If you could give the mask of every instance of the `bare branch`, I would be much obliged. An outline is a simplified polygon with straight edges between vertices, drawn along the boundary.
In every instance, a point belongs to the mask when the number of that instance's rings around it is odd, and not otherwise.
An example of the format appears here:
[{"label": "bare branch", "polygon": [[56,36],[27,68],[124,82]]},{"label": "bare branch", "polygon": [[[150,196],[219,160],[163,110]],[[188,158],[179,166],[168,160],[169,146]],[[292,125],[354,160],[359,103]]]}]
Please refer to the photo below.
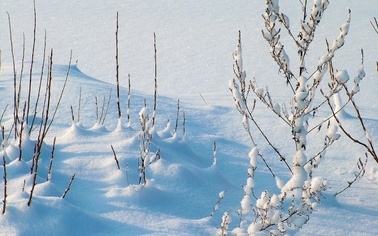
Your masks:
[{"label": "bare branch", "polygon": [[357,163],[357,164],[359,171],[355,176],[353,180],[347,182],[348,184],[347,186],[338,192],[333,195],[336,196],[342,193],[352,186],[355,182],[363,177],[365,173],[366,169],[367,168],[365,168],[367,164],[368,158],[367,154],[365,152],[365,157],[366,157],[364,162],[363,162],[360,157]]},{"label": "bare branch", "polygon": [[35,52],[36,38],[37,18],[36,7],[35,0],[33,0],[34,17],[34,21],[33,40],[33,44],[32,49],[31,60],[29,76],[29,85],[28,94],[27,105],[26,118],[27,116],[26,122],[28,125],[29,121],[28,122],[29,118],[30,101],[32,86],[33,67],[34,65],[34,56]]},{"label": "bare branch", "polygon": [[63,194],[61,198],[64,199],[66,196],[71,187],[73,180],[75,179],[76,173],[74,173],[73,176],[72,176],[67,188],[66,189]]},{"label": "bare branch", "polygon": [[152,120],[152,126],[156,125],[155,124],[156,113],[157,99],[157,52],[156,39],[156,35],[154,32],[154,104]]},{"label": "bare branch", "polygon": [[119,20],[118,12],[117,10],[116,27],[116,34],[115,32],[116,38],[116,74],[117,92],[117,102],[118,114],[118,118],[121,118],[120,98],[119,79],[119,62],[118,45],[118,38]]},{"label": "bare branch", "polygon": [[371,20],[370,22],[373,28],[378,35],[378,22],[375,16],[374,18],[374,24]]},{"label": "bare branch", "polygon": [[111,145],[111,147],[114,157],[115,160],[118,168],[120,171],[120,166],[117,156],[113,147],[113,145]]}]

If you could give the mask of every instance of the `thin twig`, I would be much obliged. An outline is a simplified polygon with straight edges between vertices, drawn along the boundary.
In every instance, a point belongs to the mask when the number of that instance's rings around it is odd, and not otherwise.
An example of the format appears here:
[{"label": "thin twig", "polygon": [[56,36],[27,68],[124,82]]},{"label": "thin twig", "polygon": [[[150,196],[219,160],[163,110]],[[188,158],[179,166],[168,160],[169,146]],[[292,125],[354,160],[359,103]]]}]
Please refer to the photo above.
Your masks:
[{"label": "thin twig", "polygon": [[52,173],[52,169],[54,156],[55,151],[56,137],[54,137],[54,139],[52,149],[51,156],[50,160],[48,173],[47,177],[47,181],[51,180]]},{"label": "thin twig", "polygon": [[154,104],[152,120],[152,126],[156,125],[155,124],[156,111],[157,101],[157,54],[156,39],[156,35],[154,32]]},{"label": "thin twig", "polygon": [[130,74],[128,74],[128,100],[127,113],[127,117],[128,125],[132,124],[131,123],[130,114],[131,98],[131,81]]},{"label": "thin twig", "polygon": [[71,106],[71,118],[73,124],[74,122],[74,114],[72,104]]},{"label": "thin twig", "polygon": [[367,164],[368,158],[367,154],[365,152],[365,156],[366,158],[364,162],[363,163],[360,157],[357,163],[358,169],[359,167],[359,172],[356,174],[355,175],[354,179],[350,181],[347,181],[348,185],[344,188],[338,192],[333,195],[336,196],[342,193],[352,186],[355,182],[363,177],[365,173],[366,169],[367,168],[365,168]]},{"label": "thin twig", "polygon": [[[3,166],[4,176],[3,174],[4,182],[4,190],[3,207],[2,214],[5,214],[7,201],[7,174],[6,163],[5,150],[5,146],[4,141],[3,141],[2,142],[3,160]],[[1,130],[2,140],[5,140],[4,139],[4,128],[5,127],[1,126]]]},{"label": "thin twig", "polygon": [[213,147],[213,165],[216,165],[217,160],[216,153],[217,153],[216,148],[216,140],[214,140]]},{"label": "thin twig", "polygon": [[78,121],[77,121],[79,124],[80,120],[80,116],[81,104],[82,94],[82,90],[80,86],[79,98],[78,111]]},{"label": "thin twig", "polygon": [[205,104],[206,105],[208,105],[201,93],[199,93],[201,97]]},{"label": "thin twig", "polygon": [[115,32],[116,38],[116,75],[117,93],[117,102],[118,114],[118,118],[121,118],[120,98],[119,79],[119,63],[118,46],[118,33],[119,25],[118,12],[117,10],[116,27],[116,34]]},{"label": "thin twig", "polygon": [[100,124],[103,118],[105,111],[106,96],[104,94],[103,101],[101,109],[101,115],[100,115],[98,124]]},{"label": "thin twig", "polygon": [[130,186],[129,178],[128,171],[128,163],[126,163],[126,175],[128,186]]},{"label": "thin twig", "polygon": [[31,125],[30,124],[29,135],[30,135],[32,130],[33,130],[34,123],[37,115],[38,109],[38,105],[40,97],[42,82],[43,77],[44,73],[45,62],[46,56],[46,52],[47,38],[47,34],[45,29],[44,43],[43,56],[41,69],[41,73],[39,83],[37,96],[34,111],[34,113]]},{"label": "thin twig", "polygon": [[75,179],[76,173],[74,173],[73,176],[72,176],[67,188],[66,189],[63,194],[61,198],[63,199],[67,196],[66,195],[70,189],[73,181]]},{"label": "thin twig", "polygon": [[30,206],[32,201],[32,199],[34,192],[35,187],[37,183],[37,176],[39,164],[39,158],[40,156],[43,143],[43,137],[44,139],[43,132],[43,124],[41,124],[39,131],[37,142],[34,146],[34,150],[33,157],[32,161],[31,174],[33,174],[33,181],[31,190],[29,195],[29,199],[27,203],[28,206]]},{"label": "thin twig", "polygon": [[114,157],[115,160],[118,168],[120,171],[120,166],[119,162],[117,158],[117,156],[113,147],[113,145],[111,145],[111,147]]},{"label": "thin twig", "polygon": [[[53,122],[56,115],[61,101],[64,93],[64,91],[66,87],[67,81],[70,73],[72,57],[72,51],[71,49],[69,63],[68,68],[65,79],[59,98],[54,111],[53,115],[47,128],[46,133],[48,132]],[[51,74],[51,71],[50,72]]]},{"label": "thin twig", "polygon": [[51,100],[52,80],[53,60],[53,49],[51,49],[49,61],[48,76],[47,81],[46,79],[46,84],[45,99],[43,107],[42,117],[42,121],[41,128],[39,133],[41,141],[42,144],[47,132],[47,125],[49,118],[50,108]]},{"label": "thin twig", "polygon": [[104,117],[102,121],[102,124],[103,126],[107,115],[110,104],[111,97],[112,93],[112,89],[110,89],[110,90],[107,106],[106,111],[104,115]]},{"label": "thin twig", "polygon": [[[23,32],[23,48],[22,59],[20,75],[19,83],[18,87],[17,98],[17,112],[19,111],[20,107],[21,92],[22,86],[22,82],[24,69],[25,53],[25,35]],[[19,116],[17,113],[17,117],[19,123]]]},{"label": "thin twig", "polygon": [[33,74],[34,58],[36,42],[36,36],[37,20],[36,5],[35,0],[33,0],[34,18],[34,22],[33,39],[32,52],[31,56],[31,60],[29,76],[29,86],[28,93],[27,108],[26,117],[27,117],[26,122],[28,125],[29,121],[28,121],[30,106],[30,101],[32,86],[32,78]]},{"label": "thin twig", "polygon": [[176,119],[174,133],[176,134],[177,133],[178,123],[179,115],[180,105],[180,101],[178,98],[177,107]]},{"label": "thin twig", "polygon": [[2,121],[2,120],[7,109],[9,104],[7,104],[3,111],[3,112],[0,118],[0,126]]},{"label": "thin twig", "polygon": [[[352,98],[352,96],[345,85],[343,85],[344,88],[347,94],[350,98],[352,104],[354,108],[356,113],[357,113],[357,117],[363,130],[365,134],[368,132],[364,123],[361,115],[359,110],[357,106]],[[369,146],[365,145],[363,145],[372,156],[377,163],[378,163],[378,158],[377,154],[375,150],[371,139],[367,139]]]},{"label": "thin twig", "polygon": [[187,113],[183,112],[183,136],[185,136],[186,132],[186,114]]},{"label": "thin twig", "polygon": [[303,18],[302,22],[304,23],[306,21],[307,15],[307,0],[305,0],[303,6],[302,5],[303,11]]},{"label": "thin twig", "polygon": [[11,20],[9,12],[7,12],[9,25],[10,40],[11,48],[12,59],[13,71],[14,92],[14,109],[13,114],[14,122],[13,120],[14,126],[14,132],[15,138],[17,135],[17,123],[18,119],[17,100],[17,78],[16,65],[14,51],[13,40],[12,31]]},{"label": "thin twig", "polygon": [[98,108],[98,101],[97,96],[95,96],[95,100],[96,114],[96,123],[100,122],[99,121]]},{"label": "thin twig", "polygon": [[[269,145],[277,154],[280,157],[280,161],[283,161],[291,173],[292,175],[293,173],[289,165],[286,160],[286,159],[272,143],[270,140],[263,131],[257,122],[254,118],[249,108],[247,106],[247,110],[250,118],[256,127],[263,136],[266,141]],[[259,155],[262,159],[270,171],[273,176],[275,177],[275,175],[265,160],[262,156],[263,155]]]},{"label": "thin twig", "polygon": [[22,121],[21,121],[19,137],[19,159],[17,160],[21,161],[22,159],[22,144],[23,134],[25,118],[26,101],[25,100],[23,111]]},{"label": "thin twig", "polygon": [[375,16],[374,18],[375,23],[374,25],[372,21],[370,21],[370,22],[373,28],[378,35],[378,22]]}]

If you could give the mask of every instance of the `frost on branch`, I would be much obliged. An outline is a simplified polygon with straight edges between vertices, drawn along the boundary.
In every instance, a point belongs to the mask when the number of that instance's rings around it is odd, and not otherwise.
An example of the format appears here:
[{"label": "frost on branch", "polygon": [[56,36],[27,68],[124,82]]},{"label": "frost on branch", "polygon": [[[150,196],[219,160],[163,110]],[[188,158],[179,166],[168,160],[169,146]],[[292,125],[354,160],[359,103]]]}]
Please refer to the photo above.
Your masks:
[{"label": "frost on branch", "polygon": [[329,62],[333,58],[336,51],[341,48],[344,44],[346,35],[348,34],[350,22],[351,20],[351,10],[348,11],[348,16],[346,22],[340,27],[340,31],[339,34],[333,41],[330,48],[329,49],[327,54],[322,56],[318,62],[318,67],[320,67]]},{"label": "frost on branch", "polygon": [[232,220],[230,215],[229,212],[225,212],[223,216],[222,215],[222,220],[221,227],[218,232],[217,236],[226,236],[230,225]]},{"label": "frost on branch", "polygon": [[230,89],[232,93],[234,98],[235,104],[239,112],[243,114],[246,114],[246,108],[245,106],[247,97],[246,96],[246,82],[245,84],[246,73],[243,69],[242,49],[241,44],[241,33],[239,30],[239,39],[237,47],[234,53],[233,52],[234,63],[234,67],[233,69],[238,81],[234,79],[229,81],[229,89]]},{"label": "frost on branch", "polygon": [[266,12],[262,15],[265,23],[265,32],[263,29],[262,34],[267,41],[271,47],[270,52],[273,58],[279,66],[279,68],[285,75],[288,83],[292,76],[290,69],[290,63],[289,58],[284,48],[284,45],[280,41],[280,33],[281,29],[276,27],[278,22],[279,21],[283,22],[285,26],[289,27],[289,18],[283,14],[279,14],[279,7],[278,0],[266,0]]},{"label": "frost on branch", "polygon": [[353,95],[359,92],[360,90],[360,86],[359,88],[360,81],[364,78],[366,74],[365,75],[363,60],[364,60],[363,55],[363,51],[361,50],[362,57],[361,62],[360,68],[358,70],[358,74],[354,79],[354,86],[352,90],[352,95]]}]

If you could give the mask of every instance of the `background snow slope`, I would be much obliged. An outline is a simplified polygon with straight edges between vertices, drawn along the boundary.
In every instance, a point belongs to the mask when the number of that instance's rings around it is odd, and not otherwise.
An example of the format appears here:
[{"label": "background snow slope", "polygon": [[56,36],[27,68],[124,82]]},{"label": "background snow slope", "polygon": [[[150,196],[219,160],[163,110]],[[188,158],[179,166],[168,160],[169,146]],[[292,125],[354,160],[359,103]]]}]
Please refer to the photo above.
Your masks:
[{"label": "background snow slope", "polygon": [[[261,36],[264,2],[244,1],[126,1],[77,1],[37,0],[38,32],[36,61],[42,63],[43,29],[47,30],[48,48],[54,48],[54,77],[59,89],[65,76],[71,48],[74,64],[62,105],[47,141],[51,145],[53,137],[57,136],[58,149],[51,182],[44,182],[51,146],[47,146],[35,201],[29,209],[26,205],[28,192],[20,192],[24,179],[30,180],[28,173],[29,162],[11,162],[8,169],[12,178],[7,214],[0,219],[0,234],[44,234],[49,231],[58,234],[168,234],[185,235],[214,234],[223,212],[232,209],[234,215],[243,194],[240,184],[244,184],[248,162],[246,158],[250,146],[228,90],[228,80],[233,77],[231,55],[236,46],[238,29],[242,31],[244,60],[248,78],[256,77],[260,85],[269,84],[269,89],[278,98],[288,98],[279,84],[276,66],[270,57],[267,44]],[[311,48],[313,55],[307,65],[316,60],[325,51],[324,38],[333,39],[338,33],[338,27],[345,21],[348,7],[352,9],[352,22],[345,46],[336,56],[335,65],[349,70],[349,75],[355,75],[360,61],[360,48],[364,48],[366,77],[361,86],[364,93],[358,97],[362,114],[368,118],[367,122],[374,140],[378,136],[377,125],[378,110],[376,90],[378,86],[375,64],[378,55],[377,36],[368,22],[378,15],[376,1],[359,1],[332,2],[317,32],[317,40]],[[366,176],[345,194],[335,200],[329,195],[300,233],[311,235],[376,235],[378,218],[378,200],[372,196],[378,196],[378,170],[375,163],[369,162]],[[130,183],[135,185],[139,127],[137,117],[145,97],[151,109],[153,86],[153,31],[157,36],[158,60],[158,131],[163,131],[167,119],[171,120],[170,133],[162,133],[154,139],[153,150],[161,149],[162,159],[150,166],[147,174],[151,182],[143,189],[127,188],[126,163]],[[30,56],[33,25],[32,1],[17,1],[3,0],[0,4],[0,44],[2,63],[0,82],[2,103],[0,109],[12,103],[12,74],[7,17],[6,10],[11,15],[13,35],[17,61],[21,61],[22,50],[22,32],[25,32],[27,61]],[[132,75],[132,129],[117,130],[116,106],[114,101],[115,63],[115,24],[116,10],[120,17],[120,65],[123,87],[127,86],[127,73]],[[324,165],[334,166],[334,170],[324,170],[332,188],[329,193],[340,190],[353,175],[357,158],[346,142],[342,151],[331,153]],[[113,88],[113,98],[105,127],[95,127],[94,96],[101,100]],[[257,111],[263,126],[282,149],[290,137],[276,133],[281,127],[272,123],[275,119],[261,105]],[[172,137],[178,97],[187,115],[187,134],[184,140],[182,136]],[[81,126],[71,126],[70,105],[77,109],[80,86],[83,92]],[[281,4],[282,11],[287,11],[293,26],[299,21],[299,5],[296,0]],[[274,184],[267,171],[261,168],[258,177],[262,180],[258,189],[273,188]],[[209,218],[219,192],[228,190],[219,212]],[[73,173],[77,174],[66,200],[59,199]],[[114,145],[123,169],[118,172],[109,146]],[[217,140],[217,165],[213,166],[213,140]],[[273,166],[279,174],[285,170],[278,162]],[[127,89],[122,89],[124,110],[126,106]],[[348,118],[348,127],[354,128],[354,118]],[[13,119],[9,111],[5,120]],[[239,220],[234,216],[234,224]],[[262,150],[269,154],[270,149]]]},{"label": "background snow slope", "polygon": [[[43,30],[47,29],[48,48],[54,48],[57,64],[67,64],[71,48],[75,63],[76,59],[80,68],[89,75],[104,81],[114,83],[115,73],[114,59],[115,51],[115,25],[116,11],[119,11],[120,23],[120,69],[125,81],[129,72],[134,80],[134,89],[153,93],[150,80],[153,76],[153,31],[157,34],[158,57],[159,89],[160,94],[181,95],[203,93],[207,97],[216,98],[214,103],[218,104],[228,99],[219,100],[219,95],[229,95],[227,80],[233,76],[231,68],[233,63],[231,55],[235,47],[238,30],[243,34],[245,65],[248,70],[249,75],[264,79],[277,76],[276,71],[266,70],[275,66],[268,53],[268,45],[261,36],[263,25],[261,15],[264,10],[264,1],[197,1],[126,1],[80,1],[68,0],[63,3],[56,0],[36,0],[38,18],[39,40],[37,52],[41,55],[43,44]],[[321,52],[325,51],[324,38],[332,39],[338,35],[338,28],[346,19],[348,6],[352,11],[352,22],[349,36],[344,49],[337,58],[342,62],[347,62],[352,71],[357,69],[356,65],[359,61],[359,49],[364,48],[366,56],[366,65],[374,63],[378,52],[374,42],[376,36],[369,23],[377,13],[375,0],[362,2],[351,1],[332,2],[318,31],[318,42],[313,45],[312,51],[320,51],[311,58],[317,60]],[[16,1],[3,0],[1,20],[2,26],[0,46],[3,50],[3,61],[9,61],[9,45],[6,15],[4,11],[8,11],[12,17],[15,46],[18,50],[16,58],[21,59],[22,33],[24,31],[30,52],[33,26],[33,7],[30,1]],[[281,2],[281,9],[290,15],[292,27],[300,20],[300,7],[297,1]],[[374,75],[374,67],[367,67],[369,74]]]}]

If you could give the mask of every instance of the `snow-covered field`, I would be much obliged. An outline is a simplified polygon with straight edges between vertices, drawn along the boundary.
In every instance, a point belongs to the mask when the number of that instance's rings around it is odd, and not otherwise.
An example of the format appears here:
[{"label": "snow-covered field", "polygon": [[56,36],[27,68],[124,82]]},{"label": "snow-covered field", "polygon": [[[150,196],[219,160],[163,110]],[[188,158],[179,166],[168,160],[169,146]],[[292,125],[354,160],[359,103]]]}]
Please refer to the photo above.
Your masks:
[{"label": "snow-covered field", "polygon": [[[234,77],[232,55],[237,44],[238,30],[242,32],[244,67],[249,79],[255,77],[261,87],[268,85],[274,100],[284,100],[290,97],[283,89],[285,83],[269,53],[269,46],[262,36],[264,1],[156,1],[78,1],[36,0],[37,18],[37,36],[32,92],[35,102],[42,65],[44,29],[47,33],[47,54],[53,49],[52,111],[54,110],[67,73],[71,49],[73,54],[70,74],[57,115],[47,135],[39,163],[38,176],[31,204],[27,205],[34,177],[30,172],[34,145],[39,129],[32,131],[30,138],[24,136],[22,161],[18,161],[19,151],[16,142],[11,138],[6,142],[8,191],[6,212],[0,216],[0,235],[216,235],[222,221],[223,212],[229,211],[233,220],[230,229],[237,227],[239,220],[237,215],[249,166],[248,154],[252,144],[242,125],[240,114],[235,109],[232,95],[228,88],[228,81]],[[371,159],[367,163],[365,176],[336,198],[332,195],[344,188],[356,173],[358,158],[364,156],[363,150],[344,138],[327,151],[327,156],[315,173],[328,179],[329,188],[321,197],[322,201],[307,223],[298,231],[297,235],[378,235],[378,164]],[[360,62],[360,49],[364,48],[366,77],[361,83],[361,93],[355,98],[374,142],[378,137],[378,81],[376,69],[378,36],[368,21],[378,16],[378,4],[374,0],[364,1],[332,1],[316,33],[307,63],[310,68],[325,51],[324,38],[333,39],[338,35],[339,26],[345,22],[349,7],[352,11],[352,19],[345,46],[336,53],[334,64],[336,68],[347,69],[351,76],[356,76]],[[13,124],[13,69],[9,38],[7,11],[11,19],[18,79],[22,66],[23,33],[25,33],[25,63],[21,101],[26,100],[33,38],[33,1],[2,0],[0,4],[0,42],[1,58],[0,81],[0,112],[9,106],[0,122],[8,134]],[[145,103],[151,117],[153,109],[154,75],[154,32],[157,38],[157,75],[158,79],[156,125],[151,146],[151,155],[160,149],[160,159],[155,159],[146,169],[147,185],[138,185],[139,134],[141,130],[138,115]],[[255,114],[263,129],[279,149],[288,156],[293,155],[286,148],[292,141],[290,133],[282,132],[285,128],[265,106],[258,102]],[[119,51],[122,117],[122,125],[119,124],[116,100],[115,28],[117,10],[119,14]],[[277,175],[286,180],[290,178],[283,163],[279,162],[260,134],[255,132],[255,139]],[[274,180],[261,162],[256,171],[256,192],[276,189]],[[294,32],[301,16],[299,1],[281,2],[281,10],[289,16]],[[357,135],[360,131],[351,107],[345,107],[351,116],[344,116],[343,124]],[[104,125],[96,121],[96,98],[98,103],[100,117],[103,104],[107,105],[110,92],[111,97]],[[131,79],[131,126],[127,124],[128,73]],[[54,136],[56,144],[51,179],[47,180]],[[212,212],[222,190],[225,194],[216,212]],[[75,177],[65,199],[61,198],[74,173]],[[296,55],[295,45],[284,47],[289,54]],[[178,98],[180,103],[177,133],[175,129]],[[118,170],[111,146],[115,149],[120,166]],[[3,199],[4,181],[0,182],[0,199]],[[327,115],[325,111],[319,110],[317,120]],[[75,116],[75,123],[71,119],[71,105]],[[216,141],[216,162],[214,162],[214,141]],[[293,57],[292,65],[299,64]],[[0,177],[5,172],[1,166]],[[183,129],[185,112],[185,136]]]}]

